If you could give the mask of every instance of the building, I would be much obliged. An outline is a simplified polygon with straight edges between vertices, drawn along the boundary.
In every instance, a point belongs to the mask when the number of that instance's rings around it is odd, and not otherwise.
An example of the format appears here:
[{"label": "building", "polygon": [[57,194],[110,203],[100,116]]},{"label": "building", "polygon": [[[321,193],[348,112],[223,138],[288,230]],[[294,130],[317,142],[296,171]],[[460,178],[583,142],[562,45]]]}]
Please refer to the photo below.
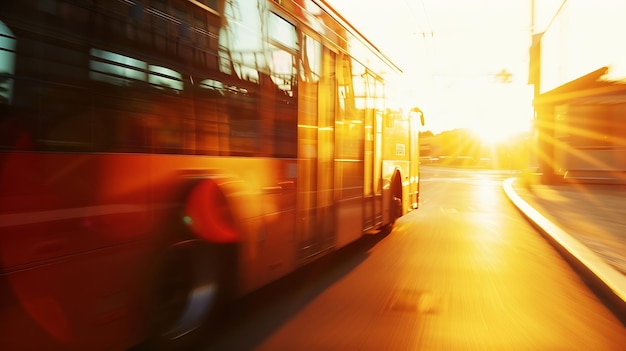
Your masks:
[{"label": "building", "polygon": [[542,181],[548,183],[567,181],[606,183],[626,183],[626,49],[620,42],[626,32],[626,23],[622,19],[626,14],[626,3],[615,1],[571,0],[559,2],[559,6],[550,8],[547,2],[541,2],[542,7],[535,7],[535,16],[541,12],[547,21],[538,21],[537,29],[544,29],[533,34],[533,43],[530,49],[530,68],[529,83],[535,85],[535,97],[533,102],[535,113],[534,155],[531,161],[542,175]]}]

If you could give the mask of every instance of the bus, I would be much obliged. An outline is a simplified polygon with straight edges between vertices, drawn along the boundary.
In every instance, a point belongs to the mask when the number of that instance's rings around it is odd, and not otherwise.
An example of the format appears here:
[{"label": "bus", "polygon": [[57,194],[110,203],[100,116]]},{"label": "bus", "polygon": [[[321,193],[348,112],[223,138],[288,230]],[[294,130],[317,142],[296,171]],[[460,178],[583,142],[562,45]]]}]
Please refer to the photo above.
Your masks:
[{"label": "bus", "polygon": [[0,350],[123,350],[143,343],[166,349],[190,346],[202,339],[223,299],[236,299],[293,272],[318,258],[354,242],[366,234],[391,228],[396,219],[419,206],[418,130],[424,119],[420,110],[391,106],[386,81],[402,71],[324,0],[21,0],[0,2]]}]

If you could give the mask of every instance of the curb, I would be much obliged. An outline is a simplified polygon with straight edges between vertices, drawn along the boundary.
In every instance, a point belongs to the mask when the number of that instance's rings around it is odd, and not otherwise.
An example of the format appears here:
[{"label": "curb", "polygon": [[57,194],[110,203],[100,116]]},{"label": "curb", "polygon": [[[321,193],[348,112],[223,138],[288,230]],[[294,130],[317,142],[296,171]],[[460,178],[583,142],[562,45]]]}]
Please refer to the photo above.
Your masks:
[{"label": "curb", "polygon": [[590,249],[549,220],[519,196],[512,187],[517,178],[508,178],[503,183],[503,188],[509,199],[534,227],[540,231],[543,235],[557,250],[579,274],[583,279],[606,303],[621,322],[626,326],[626,276],[607,263]]}]

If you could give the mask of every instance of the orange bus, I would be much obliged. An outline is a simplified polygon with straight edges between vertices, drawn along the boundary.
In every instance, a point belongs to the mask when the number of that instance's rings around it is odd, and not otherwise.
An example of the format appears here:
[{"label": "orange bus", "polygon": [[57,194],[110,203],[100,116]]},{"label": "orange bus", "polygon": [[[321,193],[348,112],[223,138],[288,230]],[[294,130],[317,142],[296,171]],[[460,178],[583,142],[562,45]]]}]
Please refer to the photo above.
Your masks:
[{"label": "orange bus", "polygon": [[238,297],[282,277],[316,258],[354,242],[367,232],[390,228],[398,217],[417,207],[419,202],[418,137],[419,118],[388,105],[384,78],[401,70],[322,0],[118,0],[98,1],[64,0],[21,0],[0,2],[0,350],[121,350],[146,342],[165,348],[189,345],[202,337],[221,299]]}]

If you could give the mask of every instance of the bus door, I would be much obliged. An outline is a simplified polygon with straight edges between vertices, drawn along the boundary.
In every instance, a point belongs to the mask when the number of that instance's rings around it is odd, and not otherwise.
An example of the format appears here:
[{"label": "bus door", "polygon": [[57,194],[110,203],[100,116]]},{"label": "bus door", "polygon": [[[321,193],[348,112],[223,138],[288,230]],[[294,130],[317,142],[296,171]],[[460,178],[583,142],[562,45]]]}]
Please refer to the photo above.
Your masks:
[{"label": "bus door", "polygon": [[382,188],[381,184],[382,174],[382,110],[384,102],[383,87],[382,82],[369,74],[365,74],[364,79],[365,106],[364,111],[364,186],[363,190],[364,202],[363,213],[364,217],[362,230],[366,231],[376,226],[382,222]]},{"label": "bus door", "polygon": [[303,61],[303,71],[300,77],[299,93],[298,133],[297,228],[297,236],[300,260],[305,260],[335,245],[335,211],[333,198],[334,182],[334,127],[336,82],[334,77],[335,53],[328,49],[322,47],[320,43],[304,34],[302,53],[307,56]]}]

